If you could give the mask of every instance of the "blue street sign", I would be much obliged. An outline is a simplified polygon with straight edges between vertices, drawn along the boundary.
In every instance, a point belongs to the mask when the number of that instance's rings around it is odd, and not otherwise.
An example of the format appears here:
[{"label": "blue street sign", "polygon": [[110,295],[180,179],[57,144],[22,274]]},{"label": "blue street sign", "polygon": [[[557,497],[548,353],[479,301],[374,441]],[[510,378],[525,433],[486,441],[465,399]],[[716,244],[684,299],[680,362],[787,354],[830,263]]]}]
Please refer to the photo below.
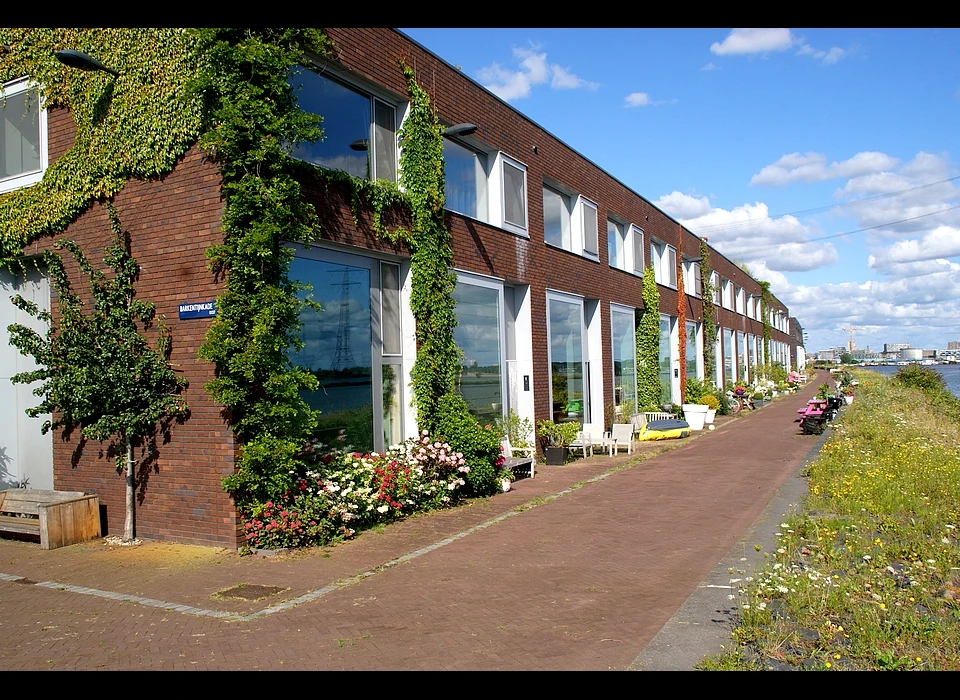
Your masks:
[{"label": "blue street sign", "polygon": [[209,301],[205,302],[191,302],[179,305],[179,320],[187,319],[210,317],[216,315],[216,305],[215,301]]}]

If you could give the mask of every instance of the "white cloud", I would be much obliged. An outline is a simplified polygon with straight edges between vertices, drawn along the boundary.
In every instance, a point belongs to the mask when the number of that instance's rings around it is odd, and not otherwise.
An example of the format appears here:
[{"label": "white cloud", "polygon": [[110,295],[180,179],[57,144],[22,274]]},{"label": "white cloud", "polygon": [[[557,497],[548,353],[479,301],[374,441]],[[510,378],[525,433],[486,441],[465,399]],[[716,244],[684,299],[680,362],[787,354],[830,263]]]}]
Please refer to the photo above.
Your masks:
[{"label": "white cloud", "polygon": [[706,197],[696,197],[675,191],[656,200],[654,204],[678,220],[697,235],[708,238],[711,245],[730,259],[748,263],[752,270],[755,265],[761,265],[764,270],[777,271],[809,271],[837,262],[837,251],[831,243],[821,243],[808,240],[816,233],[792,216],[771,218],[766,204],[759,202],[738,206],[731,210],[712,207]]},{"label": "white cloud", "polygon": [[599,83],[588,81],[577,76],[569,70],[558,65],[548,63],[546,52],[538,52],[538,47],[534,45],[529,48],[517,47],[513,48],[513,59],[518,65],[517,69],[504,68],[497,62],[478,70],[477,78],[485,87],[505,101],[528,97],[533,86],[545,83],[550,79],[550,86],[555,89],[578,89],[582,88],[595,90],[599,87]]},{"label": "white cloud", "polygon": [[628,94],[625,98],[625,106],[630,107],[646,106],[650,104],[650,99],[648,94],[644,92],[635,92]]},{"label": "white cloud", "polygon": [[552,72],[553,76],[551,82],[551,87],[557,89],[572,89],[585,88],[591,90],[597,90],[601,84],[596,82],[592,82],[578,77],[572,73],[558,65],[552,65]]},{"label": "white cloud", "polygon": [[897,159],[880,152],[869,151],[858,153],[845,161],[828,163],[825,154],[810,152],[804,154],[792,153],[783,156],[773,164],[765,166],[749,180],[751,185],[781,186],[793,182],[817,182],[844,177],[854,177],[891,168],[898,163]]},{"label": "white cloud", "polygon": [[774,29],[736,28],[721,42],[716,42],[711,45],[710,52],[719,55],[728,55],[762,53],[785,50],[794,45],[795,40],[789,29],[784,28]]},{"label": "white cloud", "polygon": [[801,45],[796,55],[806,55],[820,61],[822,65],[831,65],[836,63],[840,60],[845,57],[846,53],[844,49],[837,47],[832,47],[827,51],[816,49],[808,44],[801,42],[797,42]]},{"label": "white cloud", "polygon": [[705,71],[721,70],[720,69],[720,67],[716,66],[713,62],[708,62],[707,64],[703,66],[700,70]]},{"label": "white cloud", "polygon": [[900,240],[885,248],[877,251],[869,256],[869,266],[874,269],[881,269],[921,261],[934,261],[939,269],[942,264],[936,261],[942,259],[960,256],[960,229],[948,226],[938,226],[921,238]]}]

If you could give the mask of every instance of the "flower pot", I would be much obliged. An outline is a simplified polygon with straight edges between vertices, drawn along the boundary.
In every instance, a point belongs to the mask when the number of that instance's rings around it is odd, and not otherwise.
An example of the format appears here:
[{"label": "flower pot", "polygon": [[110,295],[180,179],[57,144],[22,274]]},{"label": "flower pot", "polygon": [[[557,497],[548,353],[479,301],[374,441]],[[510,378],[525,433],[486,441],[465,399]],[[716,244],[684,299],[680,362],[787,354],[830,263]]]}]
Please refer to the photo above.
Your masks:
[{"label": "flower pot", "polygon": [[560,466],[566,463],[568,452],[568,448],[564,447],[547,447],[545,450],[546,465]]},{"label": "flower pot", "polygon": [[708,408],[705,404],[683,404],[683,410],[684,418],[692,430],[702,430],[704,426]]},{"label": "flower pot", "polygon": [[844,399],[845,404],[849,405],[853,403],[853,400],[854,396],[852,395],[846,395],[845,394]]},{"label": "flower pot", "polygon": [[704,421],[705,425],[712,425],[714,422],[716,413],[716,409],[710,409],[708,408],[705,419]]},{"label": "flower pot", "polygon": [[501,484],[502,492],[506,493],[511,490],[511,483],[510,479],[501,479]]}]

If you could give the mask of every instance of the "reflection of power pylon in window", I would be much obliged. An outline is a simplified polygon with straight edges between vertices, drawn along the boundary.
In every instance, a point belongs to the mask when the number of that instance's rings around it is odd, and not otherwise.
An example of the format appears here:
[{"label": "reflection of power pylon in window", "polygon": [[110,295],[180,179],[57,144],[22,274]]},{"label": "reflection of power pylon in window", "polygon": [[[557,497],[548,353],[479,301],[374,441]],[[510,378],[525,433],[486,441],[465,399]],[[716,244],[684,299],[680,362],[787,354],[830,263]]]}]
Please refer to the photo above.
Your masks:
[{"label": "reflection of power pylon in window", "polygon": [[352,269],[344,266],[342,281],[338,283],[332,283],[331,286],[341,287],[341,295],[339,313],[339,319],[336,352],[333,365],[333,370],[342,370],[354,366],[355,362],[352,353],[350,335],[350,319],[351,311],[349,287],[360,284],[356,281],[350,281],[348,276]]}]

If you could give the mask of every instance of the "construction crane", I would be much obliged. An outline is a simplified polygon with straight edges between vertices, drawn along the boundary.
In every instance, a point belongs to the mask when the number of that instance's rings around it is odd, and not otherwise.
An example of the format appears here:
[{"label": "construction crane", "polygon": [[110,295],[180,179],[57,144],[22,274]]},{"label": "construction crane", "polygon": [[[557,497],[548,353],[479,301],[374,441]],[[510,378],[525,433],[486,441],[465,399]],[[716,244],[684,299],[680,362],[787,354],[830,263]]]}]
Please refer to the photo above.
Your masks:
[{"label": "construction crane", "polygon": [[847,350],[852,353],[855,349],[854,336],[854,330],[863,330],[863,327],[855,327],[849,324],[846,328],[842,327],[841,330],[849,331],[850,336],[849,338]]}]

